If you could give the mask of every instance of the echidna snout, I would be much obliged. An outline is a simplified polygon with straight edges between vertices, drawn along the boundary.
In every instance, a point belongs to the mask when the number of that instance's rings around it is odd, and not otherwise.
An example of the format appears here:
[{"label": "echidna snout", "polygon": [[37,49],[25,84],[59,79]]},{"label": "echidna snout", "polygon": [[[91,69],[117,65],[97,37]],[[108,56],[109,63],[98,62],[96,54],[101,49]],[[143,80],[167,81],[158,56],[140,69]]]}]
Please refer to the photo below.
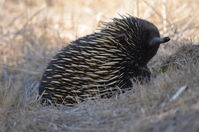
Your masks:
[{"label": "echidna snout", "polygon": [[89,97],[99,95],[102,97],[106,97],[118,89],[123,89],[132,87],[131,79],[137,79],[141,81],[150,78],[151,73],[147,65],[149,61],[156,53],[161,43],[164,43],[170,40],[168,37],[161,38],[157,27],[153,24],[145,20],[129,16],[130,17],[114,18],[112,22],[106,23],[99,32],[94,33],[78,39],[72,42],[61,50],[49,63],[42,77],[39,88],[39,93],[41,96],[43,102],[48,102],[72,105]]},{"label": "echidna snout", "polygon": [[167,37],[159,38],[161,37],[156,37],[154,38],[150,41],[149,46],[153,47],[154,46],[158,45],[162,43],[168,42],[170,39],[171,38]]}]

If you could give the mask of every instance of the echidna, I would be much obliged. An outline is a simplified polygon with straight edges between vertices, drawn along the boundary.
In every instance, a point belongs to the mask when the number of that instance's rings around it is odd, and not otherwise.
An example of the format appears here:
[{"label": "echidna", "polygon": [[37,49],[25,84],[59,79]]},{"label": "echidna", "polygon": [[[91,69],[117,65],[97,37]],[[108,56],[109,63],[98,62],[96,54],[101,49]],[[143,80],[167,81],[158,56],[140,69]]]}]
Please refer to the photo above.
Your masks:
[{"label": "echidna", "polygon": [[40,94],[43,102],[48,102],[71,105],[83,100],[88,97],[92,97],[96,95],[105,95],[118,88],[122,89],[132,87],[132,83],[130,79],[146,80],[150,78],[150,72],[147,66],[147,64],[152,57],[156,54],[160,44],[169,41],[170,37],[165,37],[161,38],[158,29],[154,24],[142,19],[130,16],[119,18],[114,18],[112,22],[105,23],[101,30],[90,35],[78,39],[72,42],[61,50],[51,61],[48,65],[46,70],[43,75],[39,88],[39,96]]}]

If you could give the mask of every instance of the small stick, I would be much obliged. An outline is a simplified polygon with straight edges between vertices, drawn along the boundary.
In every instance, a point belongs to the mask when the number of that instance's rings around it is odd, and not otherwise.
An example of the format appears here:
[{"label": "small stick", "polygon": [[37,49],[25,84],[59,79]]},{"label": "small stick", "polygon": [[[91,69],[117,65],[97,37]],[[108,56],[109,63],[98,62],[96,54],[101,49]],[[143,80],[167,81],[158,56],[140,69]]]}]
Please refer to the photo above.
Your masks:
[{"label": "small stick", "polygon": [[185,86],[180,87],[176,93],[171,97],[170,101],[173,101],[177,99],[184,91],[188,89],[188,86],[184,85]]},{"label": "small stick", "polygon": [[162,17],[163,21],[163,28],[164,32],[167,32],[167,7],[166,3],[167,5],[167,0],[163,0],[163,6],[162,4],[163,11],[162,15],[163,19]]},{"label": "small stick", "polygon": [[138,18],[139,16],[139,0],[137,0],[136,3],[136,14]]}]

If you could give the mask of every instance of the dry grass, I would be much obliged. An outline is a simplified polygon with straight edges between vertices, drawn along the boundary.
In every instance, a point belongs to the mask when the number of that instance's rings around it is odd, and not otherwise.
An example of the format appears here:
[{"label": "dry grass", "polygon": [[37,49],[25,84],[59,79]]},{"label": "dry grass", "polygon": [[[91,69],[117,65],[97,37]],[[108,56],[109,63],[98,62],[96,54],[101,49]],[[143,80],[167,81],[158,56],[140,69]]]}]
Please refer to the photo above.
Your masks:
[{"label": "dry grass", "polygon": [[[164,0],[165,3],[160,0],[147,1],[147,0],[140,1],[126,0],[125,3],[121,0],[94,0],[96,1],[88,0],[83,1],[79,0],[44,0],[1,0],[0,3],[0,61],[0,130],[3,131],[100,131],[152,131],[156,132],[163,131],[180,131],[185,132],[190,131],[195,132],[199,131],[199,94],[198,90],[199,86],[199,47],[195,45],[199,43],[198,34],[199,18],[197,17],[199,12],[198,7],[199,1],[195,0],[178,0],[174,1],[170,0]],[[142,85],[136,84],[133,90],[109,99],[101,99],[89,100],[79,104],[72,108],[62,106],[58,108],[52,107],[43,107],[36,101],[39,80],[50,58],[61,48],[73,40],[77,38],[93,32],[101,25],[101,21],[108,21],[113,17],[120,16],[117,14],[129,14],[150,20],[158,26],[162,35],[168,35],[172,37],[172,41],[169,44],[161,46],[157,56],[150,62],[150,68],[158,75],[148,84]],[[170,101],[171,97],[175,94],[178,89],[185,85],[189,88],[181,94],[176,100]]]}]

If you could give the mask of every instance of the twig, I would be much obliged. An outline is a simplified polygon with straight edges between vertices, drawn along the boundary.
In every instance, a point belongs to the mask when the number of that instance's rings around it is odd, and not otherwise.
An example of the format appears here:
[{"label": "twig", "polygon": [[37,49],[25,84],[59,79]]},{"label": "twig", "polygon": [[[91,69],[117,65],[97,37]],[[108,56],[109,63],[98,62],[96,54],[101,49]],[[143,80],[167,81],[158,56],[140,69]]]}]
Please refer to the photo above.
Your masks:
[{"label": "twig", "polygon": [[162,6],[163,10],[162,8],[163,13],[162,11],[163,23],[163,28],[164,32],[167,32],[167,15],[168,17],[167,13],[168,15],[167,10],[167,5],[166,7],[167,0],[163,0],[163,5]]},{"label": "twig", "polygon": [[28,19],[24,25],[23,24],[22,28],[15,33],[15,37],[23,31],[31,20],[36,16],[42,12],[45,8],[45,7],[37,11],[29,18]]},{"label": "twig", "polygon": [[196,29],[199,28],[199,24],[196,25],[189,28],[182,29],[179,31],[177,31],[171,34],[170,37],[173,37],[183,32],[194,29],[195,27]]},{"label": "twig", "polygon": [[33,75],[39,75],[41,73],[39,72],[31,71],[27,69],[23,69],[15,68],[9,68],[11,67],[7,68],[13,70],[17,71],[22,72]]},{"label": "twig", "polygon": [[[8,69],[17,71],[27,73],[33,75],[39,75],[41,73],[36,71],[31,71],[27,69],[23,69],[11,67],[7,66],[6,68]],[[4,66],[4,64],[0,64],[0,66]]]},{"label": "twig", "polygon": [[139,0],[137,0],[136,3],[136,14],[138,18],[139,16]]},{"label": "twig", "polygon": [[170,101],[173,101],[177,99],[184,91],[188,89],[188,86],[184,85],[185,86],[180,87],[176,93],[171,97]]},{"label": "twig", "polygon": [[[142,1],[153,10],[162,20],[164,19],[162,15],[150,4],[145,0]],[[168,17],[166,20],[169,25],[173,25],[171,23],[168,19]]]}]

